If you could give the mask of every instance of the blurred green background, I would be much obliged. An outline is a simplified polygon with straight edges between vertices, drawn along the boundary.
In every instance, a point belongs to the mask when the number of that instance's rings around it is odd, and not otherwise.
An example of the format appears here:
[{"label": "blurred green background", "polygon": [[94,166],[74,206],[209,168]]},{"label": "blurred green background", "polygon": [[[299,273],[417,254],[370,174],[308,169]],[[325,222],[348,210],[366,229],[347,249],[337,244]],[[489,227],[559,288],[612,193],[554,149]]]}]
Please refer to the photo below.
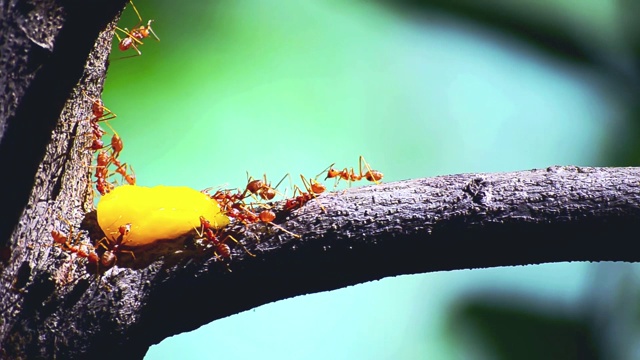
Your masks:
[{"label": "blurred green background", "polygon": [[[274,183],[286,173],[314,176],[334,162],[340,167],[357,166],[358,156],[364,155],[373,168],[384,171],[386,182],[456,173],[511,171],[558,165],[607,166],[637,164],[640,155],[638,111],[640,48],[636,2],[607,0],[488,1],[293,1],[225,0],[210,2],[139,1],[135,2],[144,19],[156,19],[152,26],[162,41],[145,40],[140,57],[116,60],[125,55],[114,48],[103,99],[118,116],[112,123],[126,143],[121,159],[133,165],[140,185],[184,185],[199,189],[225,184],[232,188],[246,185],[246,170],[256,177],[266,173]],[[638,292],[639,266],[628,264],[565,263],[395,277],[330,292],[303,296],[267,305],[208,324],[195,331],[171,337],[150,349],[145,359],[250,359],[369,359],[632,358],[640,356]],[[119,25],[131,28],[138,22],[134,12],[127,8]]]}]

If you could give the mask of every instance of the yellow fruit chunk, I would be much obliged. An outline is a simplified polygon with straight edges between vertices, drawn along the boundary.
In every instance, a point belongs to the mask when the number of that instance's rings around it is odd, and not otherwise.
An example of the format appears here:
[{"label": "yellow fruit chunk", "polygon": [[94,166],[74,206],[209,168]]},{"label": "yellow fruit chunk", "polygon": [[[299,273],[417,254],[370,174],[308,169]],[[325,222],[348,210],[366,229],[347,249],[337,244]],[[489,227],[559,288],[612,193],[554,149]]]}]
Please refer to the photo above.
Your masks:
[{"label": "yellow fruit chunk", "polygon": [[119,226],[131,223],[131,231],[122,244],[128,247],[135,247],[149,245],[159,240],[174,239],[191,231],[195,228],[200,229],[200,216],[204,216],[214,228],[221,228],[229,224],[229,218],[221,212],[218,203],[199,191],[186,187],[166,186],[146,187],[131,185],[123,185],[116,188],[106,195],[102,196],[97,206],[97,218],[99,226],[110,240],[117,236]]}]

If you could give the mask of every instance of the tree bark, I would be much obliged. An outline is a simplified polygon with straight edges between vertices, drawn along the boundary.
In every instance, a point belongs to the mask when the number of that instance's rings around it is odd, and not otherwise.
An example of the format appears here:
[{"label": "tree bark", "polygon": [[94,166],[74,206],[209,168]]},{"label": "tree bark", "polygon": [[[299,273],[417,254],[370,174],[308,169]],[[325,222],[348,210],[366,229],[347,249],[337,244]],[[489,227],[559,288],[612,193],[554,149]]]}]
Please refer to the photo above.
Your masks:
[{"label": "tree bark", "polygon": [[125,1],[91,3],[91,12],[75,2],[56,3],[0,2],[2,6],[2,63],[0,169],[11,170],[2,189],[3,206],[14,213],[3,218],[0,245],[12,251],[0,264],[0,358],[142,358],[150,346],[173,334],[194,329],[213,320],[277,300],[308,293],[324,291],[391,276],[436,271],[564,261],[638,261],[633,242],[627,240],[640,219],[640,168],[583,168],[571,166],[500,174],[467,174],[403,181],[326,194],[291,212],[279,211],[278,224],[301,236],[300,240],[270,225],[235,226],[231,231],[257,257],[252,257],[236,245],[232,259],[226,266],[210,252],[194,247],[192,236],[136,251],[136,262],[121,261],[116,267],[96,275],[52,245],[50,230],[60,228],[59,213],[77,225],[83,222],[83,241],[99,239],[92,204],[87,135],[91,104],[81,91],[98,98],[105,74],[115,18]]}]

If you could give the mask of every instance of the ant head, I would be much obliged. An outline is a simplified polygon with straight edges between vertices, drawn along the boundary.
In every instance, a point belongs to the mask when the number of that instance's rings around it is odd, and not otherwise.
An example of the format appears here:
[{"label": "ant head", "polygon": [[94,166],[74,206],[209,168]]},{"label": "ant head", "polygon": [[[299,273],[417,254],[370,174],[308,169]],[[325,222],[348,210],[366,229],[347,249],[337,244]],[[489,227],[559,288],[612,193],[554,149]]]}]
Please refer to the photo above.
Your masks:
[{"label": "ant head", "polygon": [[145,38],[149,36],[149,34],[153,35],[154,38],[158,41],[160,41],[159,37],[156,35],[151,26],[151,23],[155,20],[149,20],[146,26],[141,26],[139,30],[143,34]]},{"label": "ant head", "polygon": [[120,235],[125,236],[126,236],[130,233],[131,229],[131,223],[126,223],[128,224],[122,225],[119,227],[119,231]]},{"label": "ant head", "polygon": [[327,174],[325,180],[330,178],[334,178],[340,175],[341,172],[333,168],[333,165],[332,165],[327,172]]},{"label": "ant head", "polygon": [[200,222],[202,227],[206,229],[206,228],[210,228],[210,224],[209,220],[207,220],[204,216],[200,216]]}]

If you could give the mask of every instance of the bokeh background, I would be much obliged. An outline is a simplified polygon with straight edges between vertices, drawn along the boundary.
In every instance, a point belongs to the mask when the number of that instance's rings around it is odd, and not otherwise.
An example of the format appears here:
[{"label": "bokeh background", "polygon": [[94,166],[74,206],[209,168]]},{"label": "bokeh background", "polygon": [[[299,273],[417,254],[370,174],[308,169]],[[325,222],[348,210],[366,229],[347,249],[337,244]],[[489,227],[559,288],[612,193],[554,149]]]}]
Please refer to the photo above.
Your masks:
[{"label": "bokeh background", "polygon": [[[133,165],[140,185],[184,185],[199,189],[220,185],[244,187],[247,171],[256,177],[265,173],[274,183],[286,173],[313,177],[335,161],[337,167],[357,167],[358,156],[363,155],[375,169],[383,171],[387,182],[455,173],[512,171],[559,165],[602,166],[635,165],[639,162],[640,22],[636,21],[640,8],[633,0],[486,0],[432,1],[224,0],[207,2],[141,1],[135,2],[145,20],[156,19],[152,26],[162,41],[144,40],[143,56],[124,59],[117,48],[113,50],[103,100],[119,117],[111,123],[126,143],[121,159]],[[542,358],[627,359],[640,357],[639,265],[619,263],[561,263],[535,266],[458,271],[396,277],[337,290],[280,301],[210,323],[194,331],[174,336],[151,348],[145,359],[418,359],[538,359]],[[131,28],[138,22],[134,12],[127,8],[119,25]]]}]

